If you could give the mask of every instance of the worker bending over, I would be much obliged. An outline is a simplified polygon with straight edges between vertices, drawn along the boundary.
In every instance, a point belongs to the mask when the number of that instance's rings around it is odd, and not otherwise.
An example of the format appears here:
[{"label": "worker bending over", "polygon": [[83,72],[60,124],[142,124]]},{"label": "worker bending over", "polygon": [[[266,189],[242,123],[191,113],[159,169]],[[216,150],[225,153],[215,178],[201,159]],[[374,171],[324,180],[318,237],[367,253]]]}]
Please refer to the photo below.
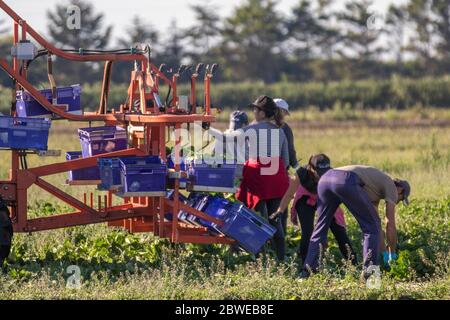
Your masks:
[{"label": "worker bending over", "polygon": [[[317,154],[310,157],[307,165],[298,168],[295,175],[290,176],[289,189],[285,194],[276,213],[271,218],[280,217],[284,211],[288,206],[291,199],[295,196],[291,211],[291,220],[294,225],[298,225],[298,221],[300,221],[301,233],[301,239],[299,247],[299,255],[303,264],[305,261],[311,236],[314,228],[315,212],[317,208],[317,185],[321,176],[331,169],[330,159],[324,154]],[[350,260],[354,264],[358,263],[354,252],[346,231],[346,225],[343,211],[338,206],[330,224],[330,228],[335,237],[341,252],[344,258]]]},{"label": "worker bending over", "polygon": [[[321,247],[326,243],[328,230],[337,209],[342,202],[355,217],[363,233],[364,240],[363,253],[364,276],[369,276],[367,268],[372,265],[379,265],[380,242],[382,243],[386,253],[392,256],[396,250],[397,236],[395,218],[395,207],[401,200],[407,205],[411,187],[407,181],[390,178],[387,174],[373,167],[360,165],[352,165],[329,170],[320,178],[318,185],[318,209],[319,217],[310,241],[307,255],[301,277],[307,277],[310,271],[317,271]],[[378,211],[379,203],[383,199],[386,204],[386,228],[387,244],[385,247],[382,233],[381,222]]]}]

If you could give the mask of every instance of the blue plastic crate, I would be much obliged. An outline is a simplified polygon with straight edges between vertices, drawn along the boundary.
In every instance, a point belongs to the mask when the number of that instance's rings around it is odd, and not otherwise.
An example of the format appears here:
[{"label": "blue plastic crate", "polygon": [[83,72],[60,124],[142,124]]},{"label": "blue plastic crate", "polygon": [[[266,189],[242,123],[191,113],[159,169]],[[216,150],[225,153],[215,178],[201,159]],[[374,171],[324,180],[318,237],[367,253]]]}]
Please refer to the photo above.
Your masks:
[{"label": "blue plastic crate", "polygon": [[203,161],[200,162],[192,160],[186,164],[188,175],[188,182],[194,191],[206,191],[229,192],[233,192],[235,179],[236,168],[236,164],[208,164]]},{"label": "blue plastic crate", "polygon": [[[201,211],[203,209],[205,202],[204,204],[204,199],[207,195],[203,193],[191,192],[188,197],[186,201],[186,204],[191,207]],[[196,226],[202,226],[199,222],[199,218],[196,216],[185,211],[181,210],[180,209],[179,215],[179,219]]]},{"label": "blue plastic crate", "polygon": [[146,157],[134,157],[120,158],[120,164],[122,187],[121,185],[120,196],[143,196],[164,195],[166,191],[166,183],[167,167],[158,156],[148,156]]},{"label": "blue plastic crate", "polygon": [[[226,199],[217,196],[213,196],[209,195],[202,199],[203,203],[201,203],[201,208],[200,210],[212,217],[217,219],[224,220],[230,209],[232,205],[232,203]],[[215,223],[199,218],[198,221],[201,225],[207,227],[211,230],[218,231],[217,225]]]},{"label": "blue plastic crate", "polygon": [[125,129],[115,126],[103,126],[99,127],[95,127],[83,128],[78,129],[81,144],[82,152],[83,157],[89,157],[95,155],[126,149],[127,147],[127,135]]},{"label": "blue plastic crate", "polygon": [[[97,166],[93,166],[95,167],[92,167],[80,169],[69,171],[69,181],[91,180],[100,180],[100,174],[99,169]],[[82,157],[81,151],[72,151],[66,153],[66,160],[72,160],[77,159]]]},{"label": "blue plastic crate", "polygon": [[259,216],[251,210],[238,203],[234,203],[229,210],[224,220],[224,224],[217,228],[227,236],[236,240],[242,248],[253,254],[257,254],[268,240],[273,237],[277,229],[271,225],[268,221]]},{"label": "blue plastic crate", "polygon": [[51,124],[50,120],[42,118],[28,118],[4,116],[0,116],[0,148],[17,149],[47,150],[48,139],[49,131]]},{"label": "blue plastic crate", "polygon": [[98,165],[101,182],[98,186],[98,190],[109,190],[116,189],[120,187],[122,182],[121,183],[120,163],[119,158],[98,158]]},{"label": "blue plastic crate", "polygon": [[[17,91],[16,96],[16,110],[19,117],[34,117],[39,116],[52,115],[52,112],[46,109],[27,92],[23,91]],[[81,105],[81,86],[77,84],[67,87],[63,87],[57,88],[57,105],[67,105],[67,112],[74,114],[82,114]],[[41,94],[51,103],[53,102],[51,89],[47,89],[43,90],[40,90]]]}]

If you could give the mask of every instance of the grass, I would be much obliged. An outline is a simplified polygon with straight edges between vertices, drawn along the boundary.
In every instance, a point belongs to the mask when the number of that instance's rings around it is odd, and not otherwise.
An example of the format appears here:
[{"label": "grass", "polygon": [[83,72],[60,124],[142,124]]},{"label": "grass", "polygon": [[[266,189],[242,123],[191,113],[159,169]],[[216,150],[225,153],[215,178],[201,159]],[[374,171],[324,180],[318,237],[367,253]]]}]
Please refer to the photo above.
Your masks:
[{"label": "grass", "polygon": [[[231,253],[226,246],[174,245],[148,234],[130,234],[125,231],[100,225],[55,230],[31,234],[16,234],[10,259],[8,275],[0,275],[0,299],[239,299],[450,299],[449,255],[450,229],[450,127],[429,125],[420,127],[404,126],[370,127],[363,122],[341,127],[327,126],[327,121],[336,121],[323,114],[312,115],[309,119],[326,119],[322,128],[301,126],[302,115],[295,112],[290,119],[294,132],[298,157],[304,163],[312,153],[324,152],[330,156],[335,167],[352,163],[374,165],[394,176],[408,179],[412,186],[412,204],[408,207],[399,206],[398,219],[400,259],[389,269],[383,269],[381,288],[369,289],[359,279],[360,266],[352,267],[342,262],[335,241],[331,237],[322,272],[304,281],[298,280],[298,264],[295,253],[299,240],[299,232],[290,226],[287,240],[289,257],[287,262],[279,264],[273,260],[270,250],[256,259],[249,255]],[[29,195],[29,216],[39,216],[71,210],[39,189],[33,188]],[[51,149],[60,148],[64,151],[80,150],[75,125],[55,121],[49,145]],[[66,285],[69,275],[65,270],[72,264],[80,266],[82,283],[81,289],[68,289]],[[361,256],[361,234],[354,218],[347,214],[349,236]],[[64,160],[64,153],[59,159],[30,156],[29,167]],[[7,176],[9,153],[3,152],[0,157],[2,178]],[[62,186],[79,198],[90,188]],[[65,179],[65,174],[47,178],[52,184],[61,185]],[[411,115],[399,113],[398,119],[411,119]],[[377,117],[375,112],[370,117]]]}]

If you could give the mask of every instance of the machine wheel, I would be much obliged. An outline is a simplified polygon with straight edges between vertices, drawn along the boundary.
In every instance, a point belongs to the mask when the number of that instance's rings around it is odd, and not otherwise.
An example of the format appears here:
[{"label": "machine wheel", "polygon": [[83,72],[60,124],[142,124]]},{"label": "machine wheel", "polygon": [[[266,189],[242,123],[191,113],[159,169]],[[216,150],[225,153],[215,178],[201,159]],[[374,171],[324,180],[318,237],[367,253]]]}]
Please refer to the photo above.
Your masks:
[{"label": "machine wheel", "polygon": [[0,198],[0,269],[3,269],[4,261],[8,257],[10,252],[13,234],[13,229],[9,211],[8,207],[3,203]]}]

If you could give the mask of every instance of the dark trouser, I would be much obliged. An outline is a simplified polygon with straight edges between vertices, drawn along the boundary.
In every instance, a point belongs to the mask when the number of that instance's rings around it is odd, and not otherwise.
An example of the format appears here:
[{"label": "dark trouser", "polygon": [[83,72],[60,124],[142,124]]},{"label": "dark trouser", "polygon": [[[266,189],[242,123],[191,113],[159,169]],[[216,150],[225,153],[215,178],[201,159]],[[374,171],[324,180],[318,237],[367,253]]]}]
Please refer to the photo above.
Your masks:
[{"label": "dark trouser", "polygon": [[355,217],[363,233],[364,237],[363,253],[364,259],[363,263],[365,268],[371,265],[378,265],[379,244],[381,228],[381,224],[380,219],[376,210],[362,186],[361,180],[355,173],[351,172],[336,170],[329,170],[320,180],[318,186],[318,221],[312,235],[309,246],[304,268],[313,270],[317,270],[319,262],[320,251],[323,247],[327,240],[327,234],[335,212],[339,205],[343,203]]},{"label": "dark trouser", "polygon": [[287,209],[282,213],[281,217],[281,221],[283,230],[285,235],[287,234],[287,225],[288,213],[288,209]]},{"label": "dark trouser", "polygon": [[[306,258],[310,241],[313,231],[316,206],[311,206],[307,204],[308,196],[304,196],[296,202],[295,208],[297,212],[301,228],[301,239],[299,249],[299,255],[301,258],[302,263],[304,263]],[[336,223],[335,217],[333,218],[330,225],[330,228],[335,237],[341,252],[345,259],[351,260],[354,265],[357,263],[356,255],[352,247],[346,231],[346,228]]]},{"label": "dark trouser", "polygon": [[8,258],[10,252],[11,246],[9,245],[0,245],[0,270],[2,269],[4,261]]},{"label": "dark trouser", "polygon": [[[269,220],[270,222],[277,230],[273,238],[272,243],[277,256],[278,260],[283,261],[285,258],[286,250],[285,235],[282,224],[282,219],[278,219],[275,221]],[[268,219],[269,216],[277,211],[278,208],[281,201],[282,200],[278,198],[276,199],[262,200],[256,205],[255,211],[258,211],[264,218]]]},{"label": "dark trouser", "polygon": [[9,215],[9,211],[5,204],[0,200],[0,269],[3,269],[4,260],[9,256],[13,234],[13,229],[11,221]]}]

